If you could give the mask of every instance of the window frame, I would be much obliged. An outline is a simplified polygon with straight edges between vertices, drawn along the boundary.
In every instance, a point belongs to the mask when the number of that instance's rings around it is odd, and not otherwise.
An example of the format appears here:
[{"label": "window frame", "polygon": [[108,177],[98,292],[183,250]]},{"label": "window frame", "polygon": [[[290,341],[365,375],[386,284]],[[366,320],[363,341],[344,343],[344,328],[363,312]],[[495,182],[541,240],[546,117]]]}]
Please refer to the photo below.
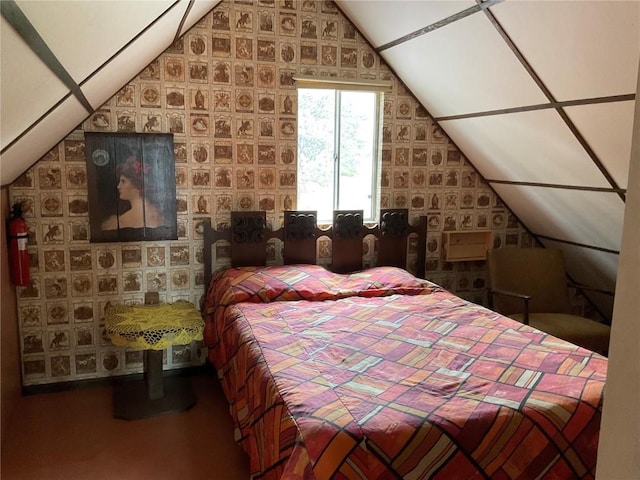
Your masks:
[{"label": "window frame", "polygon": [[[297,89],[298,99],[298,109],[300,109],[300,90],[306,90],[329,89],[334,91],[334,121],[333,156],[334,167],[333,172],[333,187],[332,210],[340,210],[340,195],[341,151],[342,97],[343,93],[353,91],[364,91],[374,94],[374,109],[373,116],[375,123],[373,127],[373,137],[370,144],[372,148],[371,157],[371,180],[369,201],[370,215],[363,219],[367,222],[378,222],[381,197],[381,150],[383,119],[381,115],[383,102],[383,93],[390,82],[376,82],[376,85],[364,85],[359,82],[351,83],[345,80],[336,83],[331,81],[323,82],[301,82]],[[322,223],[333,220],[318,217],[318,221]],[[297,190],[298,199],[301,191]],[[380,88],[382,84],[386,88]],[[298,138],[298,149],[300,143]]]}]

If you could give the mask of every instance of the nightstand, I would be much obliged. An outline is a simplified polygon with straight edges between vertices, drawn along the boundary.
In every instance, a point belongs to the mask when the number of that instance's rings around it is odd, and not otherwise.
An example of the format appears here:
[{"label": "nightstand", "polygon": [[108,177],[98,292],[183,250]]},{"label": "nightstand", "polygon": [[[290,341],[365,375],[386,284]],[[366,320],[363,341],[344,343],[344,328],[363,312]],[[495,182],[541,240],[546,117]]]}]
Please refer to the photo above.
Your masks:
[{"label": "nightstand", "polygon": [[110,307],[106,312],[105,320],[107,333],[114,345],[126,346],[134,350],[144,350],[144,380],[125,381],[116,385],[114,392],[114,417],[132,420],[185,411],[192,407],[196,402],[195,395],[188,378],[177,376],[168,376],[163,379],[163,350],[174,344],[183,345],[195,340],[202,340],[204,323],[202,317],[193,304],[182,301],[169,304],[150,304],[130,306],[122,305]]}]

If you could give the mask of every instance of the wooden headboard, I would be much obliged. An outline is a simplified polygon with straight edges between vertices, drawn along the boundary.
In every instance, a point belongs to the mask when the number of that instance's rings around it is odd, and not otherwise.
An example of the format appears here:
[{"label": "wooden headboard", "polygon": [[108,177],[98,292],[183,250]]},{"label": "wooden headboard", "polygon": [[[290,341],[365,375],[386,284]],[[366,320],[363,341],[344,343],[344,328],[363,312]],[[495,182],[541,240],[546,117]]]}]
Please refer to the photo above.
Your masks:
[{"label": "wooden headboard", "polygon": [[363,269],[363,239],[368,235],[374,235],[378,242],[378,258],[377,265],[407,267],[408,239],[410,234],[416,234],[418,247],[416,273],[418,277],[424,278],[427,223],[426,216],[421,216],[417,225],[413,226],[409,224],[408,209],[382,209],[380,213],[380,222],[372,227],[364,224],[362,210],[342,210],[334,212],[333,224],[325,229],[317,226],[317,213],[313,211],[285,211],[283,227],[273,231],[267,227],[266,212],[258,211],[232,212],[230,229],[214,230],[209,223],[204,225],[204,243],[205,285],[208,286],[212,275],[212,246],[220,240],[228,241],[231,246],[231,265],[235,267],[267,265],[267,242],[273,238],[283,241],[283,264],[315,264],[317,260],[317,239],[323,236],[330,237],[332,244],[332,253],[331,270],[338,273],[346,273]]}]

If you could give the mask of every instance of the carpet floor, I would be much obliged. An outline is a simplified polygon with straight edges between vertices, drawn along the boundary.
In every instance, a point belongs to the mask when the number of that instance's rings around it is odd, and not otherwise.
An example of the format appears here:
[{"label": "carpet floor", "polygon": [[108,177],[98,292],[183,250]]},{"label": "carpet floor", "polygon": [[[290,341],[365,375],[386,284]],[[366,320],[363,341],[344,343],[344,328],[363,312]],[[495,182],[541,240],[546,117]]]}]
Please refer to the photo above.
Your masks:
[{"label": "carpet floor", "polygon": [[164,480],[214,479],[219,480],[245,480],[249,479],[248,458],[233,439],[233,428],[226,401],[218,381],[212,373],[198,373],[188,376],[198,401],[189,411],[130,421],[113,418],[113,386],[103,384],[78,388],[72,390],[23,396],[14,411],[1,452],[1,478],[5,480]]}]

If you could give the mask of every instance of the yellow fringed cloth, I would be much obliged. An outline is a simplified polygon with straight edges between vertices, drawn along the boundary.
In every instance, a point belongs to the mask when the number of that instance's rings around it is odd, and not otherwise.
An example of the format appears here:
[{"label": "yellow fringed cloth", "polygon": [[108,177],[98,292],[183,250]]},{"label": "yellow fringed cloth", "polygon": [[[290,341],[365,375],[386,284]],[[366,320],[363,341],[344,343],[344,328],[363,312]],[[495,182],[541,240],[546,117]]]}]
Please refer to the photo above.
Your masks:
[{"label": "yellow fringed cloth", "polygon": [[119,305],[107,308],[105,320],[107,333],[115,345],[129,347],[135,350],[162,350],[174,344],[184,345],[196,340],[203,340],[204,321],[194,305],[185,301],[180,301],[172,304],[144,305],[127,306]]}]

